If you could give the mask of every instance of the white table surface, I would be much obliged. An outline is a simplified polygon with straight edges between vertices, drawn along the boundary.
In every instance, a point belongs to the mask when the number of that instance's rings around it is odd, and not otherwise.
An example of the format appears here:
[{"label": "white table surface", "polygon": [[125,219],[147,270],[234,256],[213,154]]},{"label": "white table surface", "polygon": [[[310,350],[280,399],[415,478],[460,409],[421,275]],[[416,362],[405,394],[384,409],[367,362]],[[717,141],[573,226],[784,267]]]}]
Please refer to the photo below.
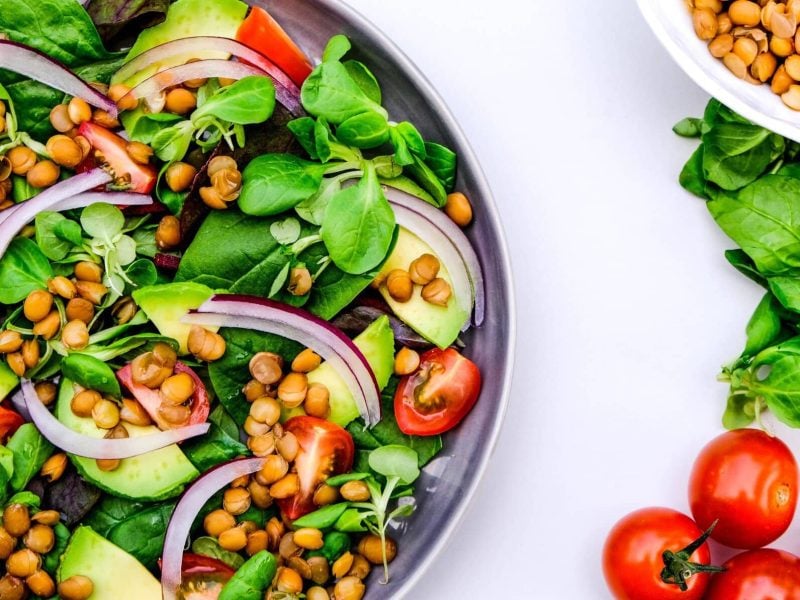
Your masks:
[{"label": "white table surface", "polygon": [[[701,201],[682,191],[676,176],[697,143],[674,136],[670,126],[686,115],[700,116],[708,97],[678,69],[647,28],[633,0],[556,2],[539,0],[348,0],[394,39],[422,69],[445,98],[469,136],[489,178],[504,220],[514,263],[519,311],[518,363],[507,420],[492,463],[462,526],[410,598],[505,598],[582,599],[608,598],[598,558],[607,532],[616,520],[634,508],[661,504],[687,512],[686,485],[691,464],[701,447],[720,431],[726,389],[714,380],[720,365],[738,354],[744,341],[744,327],[762,292],[726,264],[722,251],[733,246],[716,227]],[[794,526],[777,547],[800,548],[800,527]],[[800,453],[800,437],[790,445]]]}]

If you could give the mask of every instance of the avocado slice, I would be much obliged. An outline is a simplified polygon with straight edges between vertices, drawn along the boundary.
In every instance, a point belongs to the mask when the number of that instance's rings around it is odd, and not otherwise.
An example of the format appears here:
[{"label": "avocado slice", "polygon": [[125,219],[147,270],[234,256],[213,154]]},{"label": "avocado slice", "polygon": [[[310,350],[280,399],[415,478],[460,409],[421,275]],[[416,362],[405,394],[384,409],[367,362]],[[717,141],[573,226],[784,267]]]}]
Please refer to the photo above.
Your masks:
[{"label": "avocado slice", "polygon": [[0,362],[0,400],[4,399],[14,390],[19,383],[19,378],[11,369],[6,362]]},{"label": "avocado slice", "polygon": [[[129,60],[157,46],[178,39],[200,36],[215,36],[235,39],[237,32],[245,17],[249,7],[239,0],[215,0],[211,2],[204,0],[178,0],[169,7],[166,18],[162,23],[144,30],[139,36],[127,56]],[[191,59],[228,58],[228,53],[211,50],[189,56],[174,56],[152,64],[149,68],[121,83],[132,87],[164,68],[180,65]],[[112,84],[121,82],[112,79]]]},{"label": "avocado slice", "polygon": [[[386,285],[381,285],[380,292],[396,316],[427,340],[443,349],[453,344],[470,316],[472,299],[452,296],[446,307],[438,306],[425,301],[421,295],[421,286],[415,286],[411,299],[402,303],[394,300],[388,292]],[[426,253],[435,255],[430,246],[412,232],[401,227],[396,245],[383,267],[378,277],[385,277],[391,271],[395,269],[407,270],[412,262],[421,255]],[[452,289],[453,283],[445,264],[440,259],[441,267],[438,276],[448,282]]]},{"label": "avocado slice", "polygon": [[[188,354],[188,337],[191,326],[182,322],[182,318],[192,309],[196,309],[213,295],[213,290],[201,284],[190,282],[177,282],[144,287],[134,291],[132,295],[135,302],[145,313],[162,335],[175,339],[179,344],[179,353],[183,355]],[[206,329],[217,331],[211,326]]]},{"label": "avocado slice", "polygon": [[86,526],[82,526],[75,530],[62,556],[57,576],[59,582],[75,575],[82,575],[92,580],[94,592],[89,599],[100,600],[108,599],[121,600],[162,600],[161,584],[139,561]]},{"label": "avocado slice", "polygon": [[[366,358],[372,368],[381,391],[386,386],[393,371],[394,355],[394,337],[388,317],[384,315],[375,320],[360,334],[353,341]],[[359,410],[349,389],[334,368],[325,362],[307,375],[309,383],[318,383],[323,384],[328,388],[330,395],[329,399],[331,412],[329,420],[343,427],[360,416]]]},{"label": "avocado slice", "polygon": [[[98,468],[95,460],[71,455],[70,458],[83,478],[107,492],[116,496],[139,500],[160,500],[176,496],[182,492],[185,486],[199,476],[199,472],[186,457],[176,444],[138,456],[121,460],[120,467],[113,471],[103,471]],[[72,411],[70,405],[74,392],[74,384],[69,380],[63,377],[55,412],[57,418],[70,429],[91,437],[102,438],[107,431],[97,428],[92,418],[79,418]],[[155,433],[159,430],[153,426],[141,427],[125,424],[131,438]]]}]

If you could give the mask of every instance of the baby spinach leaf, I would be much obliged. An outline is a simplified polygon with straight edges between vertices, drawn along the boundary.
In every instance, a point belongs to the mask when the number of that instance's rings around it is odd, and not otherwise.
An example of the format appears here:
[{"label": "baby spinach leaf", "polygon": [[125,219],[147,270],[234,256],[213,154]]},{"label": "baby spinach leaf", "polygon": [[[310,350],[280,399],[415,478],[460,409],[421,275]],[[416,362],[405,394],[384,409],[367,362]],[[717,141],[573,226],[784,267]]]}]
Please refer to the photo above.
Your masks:
[{"label": "baby spinach leaf", "polygon": [[53,275],[53,270],[47,258],[36,243],[26,238],[18,237],[13,240],[0,260],[0,303],[7,304],[13,304],[21,301],[32,291],[46,288],[46,283]]},{"label": "baby spinach leaf", "polygon": [[300,237],[302,229],[299,221],[291,216],[282,220],[273,222],[269,229],[271,234],[280,245],[290,245],[295,243]]},{"label": "baby spinach leaf", "polygon": [[310,162],[288,154],[267,154],[255,159],[247,165],[243,172],[243,183],[239,203],[240,209],[246,214],[260,216],[269,216],[278,214],[292,208],[315,193],[319,189],[327,167],[321,164]]},{"label": "baby spinach leaf", "polygon": [[36,215],[34,223],[35,229],[36,242],[45,256],[51,260],[56,261],[63,259],[74,245],[68,241],[65,241],[61,236],[57,235],[57,227],[62,223],[68,221],[65,217],[59,213],[50,211],[43,211]]},{"label": "baby spinach leaf", "polygon": [[364,64],[356,60],[348,60],[343,63],[348,73],[353,80],[361,89],[367,97],[377,104],[382,104],[382,93],[376,78]]},{"label": "baby spinach leaf", "polygon": [[334,264],[346,273],[357,274],[365,273],[382,262],[389,251],[395,231],[395,216],[381,189],[374,167],[371,163],[366,163],[364,175],[357,185],[344,189],[332,198],[326,210],[320,232]]},{"label": "baby spinach leaf", "polygon": [[322,59],[323,62],[334,61],[340,61],[352,48],[350,41],[346,36],[339,34],[331,37],[328,42],[323,52]]},{"label": "baby spinach leaf", "polygon": [[766,293],[759,303],[747,325],[746,330],[747,339],[743,354],[752,356],[774,343],[780,334],[782,326],[780,316],[775,305],[775,297],[770,293]]},{"label": "baby spinach leaf", "polygon": [[437,207],[444,207],[447,199],[447,194],[442,183],[437,176],[425,162],[419,156],[413,156],[413,162],[405,166],[405,171],[417,181],[434,199]]},{"label": "baby spinach leaf", "polygon": [[156,284],[158,278],[158,273],[154,264],[151,260],[143,259],[139,259],[130,264],[125,271],[126,275],[134,287],[145,287]]},{"label": "baby spinach leaf", "polygon": [[219,404],[211,413],[209,417],[209,421],[214,424],[224,433],[229,437],[235,440],[239,440],[239,427],[221,404]]},{"label": "baby spinach leaf", "polygon": [[349,118],[365,112],[372,111],[388,117],[388,114],[382,106],[371,99],[353,79],[348,70],[342,63],[331,60],[319,65],[306,80],[302,86],[301,95],[302,104],[309,113],[318,117],[323,117],[332,124],[340,124]]},{"label": "baby spinach leaf", "polygon": [[43,556],[42,566],[51,576],[55,576],[62,555],[68,546],[71,535],[70,531],[63,523],[59,522],[53,528],[55,542],[53,547],[50,552]]},{"label": "baby spinach leaf", "polygon": [[758,270],[752,259],[741,249],[726,250],[724,254],[727,261],[738,271],[749,279],[766,288],[767,286],[767,280]]},{"label": "baby spinach leaf", "polygon": [[414,125],[408,121],[404,121],[399,123],[395,126],[397,131],[402,137],[410,151],[415,155],[424,160],[427,156],[425,143],[422,136]]},{"label": "baby spinach leaf", "polygon": [[768,165],[780,156],[785,147],[782,137],[758,126],[738,123],[722,123],[716,125],[703,136],[703,169],[706,179],[718,185],[725,190],[736,190],[754,181],[763,174]]},{"label": "baby spinach leaf", "polygon": [[202,536],[192,542],[191,549],[193,553],[198,554],[219,560],[233,569],[238,569],[244,564],[245,560],[240,554],[223,549],[215,538],[207,536]]},{"label": "baby spinach leaf", "polygon": [[113,496],[107,495],[98,503],[84,520],[84,524],[93,528],[96,532],[104,537],[108,538],[110,531],[116,526],[122,522],[129,519],[141,511],[148,506],[146,503]]},{"label": "baby spinach leaf", "polygon": [[800,180],[776,175],[767,175],[759,179],[734,195],[722,193],[707,203],[708,209],[723,231],[740,246],[754,262],[759,272],[768,276],[789,274],[800,268],[800,212],[796,200],[800,194]]},{"label": "baby spinach leaf", "polygon": [[315,120],[310,117],[301,117],[291,121],[286,125],[312,160],[318,160],[319,156],[316,149],[315,132]]},{"label": "baby spinach leaf", "polygon": [[236,439],[230,437],[216,425],[212,424],[208,433],[200,438],[187,442],[181,448],[184,453],[200,473],[237,457],[250,455],[247,447]]},{"label": "baby spinach leaf", "polygon": [[374,112],[365,112],[347,119],[337,128],[336,133],[337,138],[346,144],[359,148],[367,149],[376,148],[389,141],[389,125],[385,116]]},{"label": "baby spinach leaf", "polygon": [[457,154],[445,146],[432,142],[426,142],[425,145],[427,157],[425,159],[426,164],[442,183],[446,191],[450,192],[454,189],[457,169]]},{"label": "baby spinach leaf", "polygon": [[150,505],[138,511],[112,528],[106,536],[110,541],[136,558],[149,569],[155,568],[162,553],[166,530],[175,507],[174,503],[169,502],[161,504]]},{"label": "baby spinach leaf", "polygon": [[121,391],[119,383],[112,369],[105,363],[92,356],[80,353],[70,353],[61,363],[64,376],[86,388],[98,391],[116,398],[121,398]]},{"label": "baby spinach leaf", "polygon": [[13,473],[9,483],[12,491],[22,491],[28,483],[39,471],[44,463],[50,456],[54,449],[53,445],[45,439],[33,423],[25,423],[12,435],[7,444],[8,449],[13,452],[14,462]]},{"label": "baby spinach leaf", "polygon": [[704,120],[690,117],[686,117],[673,126],[673,132],[682,137],[693,138],[699,138],[702,132],[703,121]]},{"label": "baby spinach leaf", "polygon": [[703,143],[695,151],[684,166],[679,176],[679,182],[682,187],[691,193],[703,199],[711,199],[706,190],[708,183],[705,178],[703,171]]},{"label": "baby spinach leaf", "polygon": [[205,116],[213,116],[224,121],[242,125],[262,123],[272,115],[275,105],[275,90],[273,82],[269,77],[261,76],[250,76],[241,79],[228,86],[219,89],[201,106],[192,115],[192,120],[196,122]]},{"label": "baby spinach leaf", "polygon": [[80,246],[83,242],[81,226],[76,222],[69,219],[58,220],[54,228],[54,233],[56,237],[75,246]]},{"label": "baby spinach leaf", "polygon": [[414,163],[415,158],[411,152],[405,139],[396,128],[390,128],[388,133],[391,143],[395,150],[394,160],[399,166],[406,167]]},{"label": "baby spinach leaf", "polygon": [[249,371],[249,361],[255,353],[262,351],[273,352],[283,357],[288,364],[303,349],[300,344],[275,335],[249,330],[230,328],[222,328],[219,333],[226,340],[226,352],[221,359],[209,364],[208,370],[212,385],[221,403],[233,419],[241,426],[249,414],[249,404],[245,399],[242,392],[244,385],[252,378]]},{"label": "baby spinach leaf", "polygon": [[142,112],[141,114],[134,113],[136,118],[130,117],[126,124],[130,124],[125,128],[131,139],[137,141],[150,145],[152,145],[154,139],[160,131],[179,122],[184,121],[182,116],[171,113],[164,112],[158,113],[146,113]]},{"label": "baby spinach leaf", "polygon": [[260,600],[277,572],[277,562],[274,556],[266,550],[262,550],[250,558],[237,570],[233,576],[224,586],[219,596],[219,600]]},{"label": "baby spinach leaf", "polygon": [[182,160],[188,151],[192,141],[195,130],[191,121],[184,120],[160,129],[152,138],[151,144],[157,157],[163,161],[169,163]]}]

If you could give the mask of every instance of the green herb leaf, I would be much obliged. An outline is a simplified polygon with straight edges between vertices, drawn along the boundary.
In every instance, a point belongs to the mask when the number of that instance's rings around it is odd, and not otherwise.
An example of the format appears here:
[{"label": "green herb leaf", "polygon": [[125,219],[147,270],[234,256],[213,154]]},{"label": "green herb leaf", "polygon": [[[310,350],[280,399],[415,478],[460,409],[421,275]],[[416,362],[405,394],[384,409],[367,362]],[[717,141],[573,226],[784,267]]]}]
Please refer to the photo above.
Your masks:
[{"label": "green herb leaf", "polygon": [[192,114],[192,120],[195,124],[204,117],[213,116],[226,122],[242,125],[262,123],[272,115],[275,107],[275,89],[272,80],[265,76],[249,76],[241,79],[228,86],[219,89],[201,106]]},{"label": "green herb leaf", "polygon": [[347,69],[342,63],[334,61],[329,61],[321,63],[304,82],[301,92],[301,100],[306,110],[312,115],[325,118],[330,123],[339,124],[352,117],[362,113],[372,111],[388,117],[388,114],[379,103],[374,102],[353,79]]},{"label": "green herb leaf", "polygon": [[322,56],[322,62],[339,61],[351,50],[351,44],[348,38],[343,35],[339,34],[331,37],[327,44]]},{"label": "green herb leaf", "polygon": [[0,303],[7,304],[14,304],[25,299],[30,292],[39,289],[45,289],[48,281],[53,275],[53,270],[47,258],[36,243],[26,238],[17,237],[13,240],[0,260]]},{"label": "green herb leaf", "polygon": [[255,159],[244,168],[242,189],[239,201],[239,207],[246,214],[261,216],[275,215],[290,209],[315,194],[320,187],[327,166],[303,160],[288,154],[268,154]]},{"label": "green herb leaf", "polygon": [[83,209],[80,219],[81,225],[86,233],[92,237],[101,239],[110,244],[112,238],[121,232],[125,224],[125,219],[123,214],[118,207],[104,203],[95,203]]},{"label": "green herb leaf", "polygon": [[[749,356],[755,355],[775,342],[781,331],[781,319],[775,304],[775,297],[770,293],[766,293],[759,303],[746,327],[747,340],[743,354]],[[800,306],[800,296],[797,300]]]},{"label": "green herb leaf", "polygon": [[62,260],[67,254],[74,244],[64,240],[56,234],[57,225],[68,220],[58,212],[44,211],[36,215],[34,223],[35,229],[36,242],[46,257],[54,261]]},{"label": "green herb leaf", "polygon": [[33,423],[25,423],[12,435],[7,444],[8,449],[13,452],[14,462],[14,471],[9,483],[12,491],[22,491],[30,481],[40,470],[43,464],[52,453],[54,449],[53,445],[45,439]]},{"label": "green herb leaf", "polygon": [[184,120],[159,130],[153,137],[151,142],[155,155],[164,162],[170,163],[182,160],[188,151],[192,141],[195,129],[192,121]]},{"label": "green herb leaf", "polygon": [[349,75],[369,99],[378,104],[382,104],[382,93],[378,81],[369,69],[361,62],[354,60],[349,60],[343,63]]},{"label": "green herb leaf", "polygon": [[441,182],[447,192],[453,191],[455,185],[457,166],[457,154],[445,146],[431,142],[426,142],[425,145],[427,156],[424,161]]},{"label": "green herb leaf", "polygon": [[384,115],[373,112],[365,112],[347,119],[339,125],[336,131],[337,138],[346,144],[359,148],[368,149],[377,148],[390,140],[389,125],[387,119]]},{"label": "green herb leaf", "polygon": [[280,221],[273,222],[270,226],[270,233],[280,245],[289,245],[293,244],[300,238],[301,232],[301,224],[296,218],[288,217]]},{"label": "green herb leaf", "polygon": [[404,484],[412,484],[419,476],[420,472],[418,466],[418,456],[415,451],[405,446],[397,445],[387,445],[372,451],[369,456],[369,464],[371,469],[387,478],[396,477]]}]

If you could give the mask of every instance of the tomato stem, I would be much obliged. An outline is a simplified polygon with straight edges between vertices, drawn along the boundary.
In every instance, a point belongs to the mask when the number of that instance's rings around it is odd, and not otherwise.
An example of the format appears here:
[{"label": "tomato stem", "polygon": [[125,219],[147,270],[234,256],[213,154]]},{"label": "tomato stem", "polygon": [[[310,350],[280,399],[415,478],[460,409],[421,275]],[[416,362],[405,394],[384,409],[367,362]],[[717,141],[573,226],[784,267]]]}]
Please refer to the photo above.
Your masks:
[{"label": "tomato stem", "polygon": [[711,573],[724,572],[725,568],[712,565],[706,565],[690,561],[691,555],[704,544],[718,523],[718,518],[710,526],[700,537],[678,552],[674,552],[670,550],[664,550],[662,556],[664,563],[664,567],[661,572],[661,579],[666,583],[678,585],[682,591],[687,591],[688,587],[686,581],[694,575],[703,572]]}]

